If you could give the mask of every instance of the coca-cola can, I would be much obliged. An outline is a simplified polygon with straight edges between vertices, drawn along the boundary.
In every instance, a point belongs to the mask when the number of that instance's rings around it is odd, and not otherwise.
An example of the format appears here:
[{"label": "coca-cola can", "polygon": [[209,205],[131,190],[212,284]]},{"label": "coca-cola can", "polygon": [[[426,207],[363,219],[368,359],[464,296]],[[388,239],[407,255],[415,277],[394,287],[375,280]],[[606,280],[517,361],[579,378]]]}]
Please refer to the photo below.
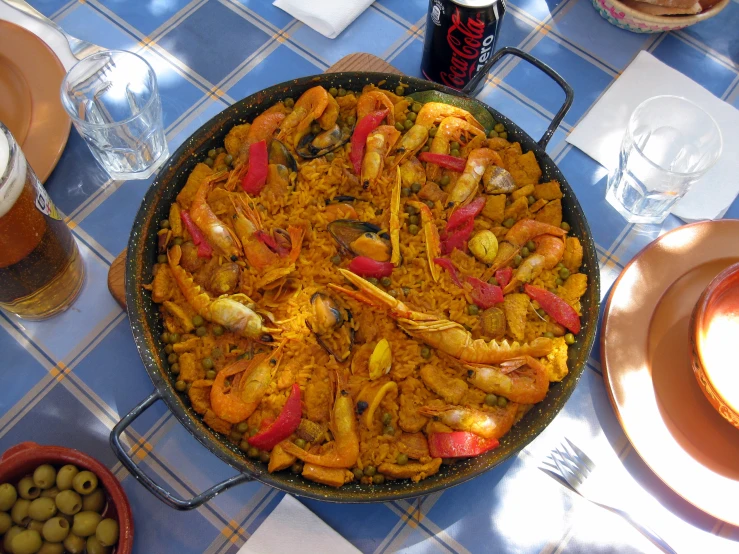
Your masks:
[{"label": "coca-cola can", "polygon": [[501,24],[506,8],[504,0],[430,0],[427,21],[421,71],[427,79],[461,90],[466,86],[485,65],[494,52]]}]

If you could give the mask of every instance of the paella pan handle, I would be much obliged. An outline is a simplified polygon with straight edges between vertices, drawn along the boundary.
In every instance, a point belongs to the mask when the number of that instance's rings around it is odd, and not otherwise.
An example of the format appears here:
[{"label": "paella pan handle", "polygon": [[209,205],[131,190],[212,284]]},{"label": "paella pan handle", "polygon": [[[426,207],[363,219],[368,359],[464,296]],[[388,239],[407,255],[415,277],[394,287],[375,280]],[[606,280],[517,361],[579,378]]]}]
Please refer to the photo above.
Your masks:
[{"label": "paella pan handle", "polygon": [[555,71],[551,67],[529,54],[519,49],[511,47],[504,47],[496,52],[488,61],[485,65],[461,91],[466,94],[472,94],[479,84],[481,80],[485,78],[494,65],[504,56],[508,54],[519,57],[533,65],[546,74],[551,78],[561,87],[565,94],[565,100],[559,110],[554,117],[546,131],[538,142],[538,143],[544,150],[555,131],[562,121],[565,115],[571,106],[574,98],[574,92],[571,86]]},{"label": "paella pan handle", "polygon": [[190,510],[200,506],[220,493],[236,485],[253,480],[251,476],[243,473],[230,478],[212,487],[192,498],[187,500],[179,498],[156,483],[139,468],[127,452],[121,442],[121,436],[128,426],[134,422],[144,411],[162,397],[156,389],[153,393],[136,406],[116,424],[110,435],[110,445],[116,456],[132,475],[152,494],[165,504],[178,510]]}]

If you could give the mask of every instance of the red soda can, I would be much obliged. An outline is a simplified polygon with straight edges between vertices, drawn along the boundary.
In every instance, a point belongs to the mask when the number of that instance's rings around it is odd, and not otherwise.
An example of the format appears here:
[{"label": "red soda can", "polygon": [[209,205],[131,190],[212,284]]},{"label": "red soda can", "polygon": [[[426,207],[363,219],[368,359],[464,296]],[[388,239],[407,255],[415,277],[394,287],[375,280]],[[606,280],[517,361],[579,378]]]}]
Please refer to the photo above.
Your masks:
[{"label": "red soda can", "polygon": [[463,89],[484,66],[495,50],[500,25],[506,8],[504,0],[430,0],[421,68],[423,75],[428,79],[459,90]]}]

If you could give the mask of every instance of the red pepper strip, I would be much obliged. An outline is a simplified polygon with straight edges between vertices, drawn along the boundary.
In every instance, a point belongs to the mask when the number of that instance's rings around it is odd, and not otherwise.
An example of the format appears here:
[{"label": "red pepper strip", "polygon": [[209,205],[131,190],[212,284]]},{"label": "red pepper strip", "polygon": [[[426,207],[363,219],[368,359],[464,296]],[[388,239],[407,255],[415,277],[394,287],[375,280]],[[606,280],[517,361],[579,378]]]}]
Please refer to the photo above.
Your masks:
[{"label": "red pepper strip", "polygon": [[249,167],[247,172],[242,181],[242,188],[250,195],[255,196],[260,193],[265,184],[268,173],[268,156],[266,139],[249,145]]},{"label": "red pepper strip", "polygon": [[501,288],[505,288],[510,282],[512,278],[513,274],[513,269],[509,267],[505,267],[496,271],[494,275],[498,283]]},{"label": "red pepper strip", "polygon": [[291,392],[279,415],[272,424],[252,437],[248,438],[248,443],[253,446],[262,450],[269,451],[280,442],[286,439],[295,432],[300,423],[302,413],[301,404],[301,396],[299,384],[293,384]]},{"label": "red pepper strip", "polygon": [[501,287],[492,285],[474,277],[467,277],[466,280],[472,287],[471,296],[475,304],[482,309],[487,309],[494,306],[496,304],[503,302],[504,299]]},{"label": "red pepper strip", "polygon": [[191,237],[193,242],[198,248],[198,256],[202,258],[211,258],[213,251],[202,231],[196,226],[187,210],[181,210],[180,216],[183,224],[186,228]]},{"label": "red pepper strip", "polygon": [[494,438],[487,439],[470,432],[460,431],[446,433],[433,433],[428,436],[428,440],[429,452],[432,457],[451,458],[467,457],[476,456],[495,448],[499,445],[499,441]]},{"label": "red pepper strip", "polygon": [[348,270],[362,277],[369,277],[380,278],[390,276],[395,266],[390,262],[380,262],[365,256],[354,257],[348,266]]},{"label": "red pepper strip", "polygon": [[466,159],[444,154],[439,154],[427,152],[422,152],[418,157],[419,161],[423,162],[432,163],[444,168],[457,172],[463,172],[466,165]]},{"label": "red pepper strip", "polygon": [[453,281],[458,287],[462,288],[463,286],[459,278],[457,268],[453,264],[451,260],[444,258],[434,258],[434,263],[446,269],[450,274],[450,276]]},{"label": "red pepper strip", "polygon": [[255,234],[256,238],[261,242],[266,245],[269,249],[276,253],[278,253],[279,248],[277,243],[273,237],[266,232],[262,230],[257,230]]},{"label": "red pepper strip", "polygon": [[446,234],[442,240],[442,254],[449,254],[456,248],[463,252],[467,251],[467,243],[474,227],[474,219],[470,219],[452,232]]},{"label": "red pepper strip", "polygon": [[479,197],[468,204],[455,210],[449,217],[446,227],[446,231],[449,232],[462,225],[467,223],[475,218],[481,212],[485,205],[486,201],[484,197]]},{"label": "red pepper strip", "polygon": [[524,288],[525,293],[533,300],[537,301],[543,310],[555,320],[559,324],[565,327],[576,334],[580,332],[581,326],[580,318],[577,313],[570,305],[557,295],[545,289],[538,287],[526,284]]},{"label": "red pepper strip", "polygon": [[353,165],[355,174],[359,176],[361,169],[361,163],[363,158],[368,135],[378,127],[382,121],[389,113],[389,109],[385,109],[371,112],[363,117],[357,124],[353,132],[351,139],[351,150],[349,158]]}]

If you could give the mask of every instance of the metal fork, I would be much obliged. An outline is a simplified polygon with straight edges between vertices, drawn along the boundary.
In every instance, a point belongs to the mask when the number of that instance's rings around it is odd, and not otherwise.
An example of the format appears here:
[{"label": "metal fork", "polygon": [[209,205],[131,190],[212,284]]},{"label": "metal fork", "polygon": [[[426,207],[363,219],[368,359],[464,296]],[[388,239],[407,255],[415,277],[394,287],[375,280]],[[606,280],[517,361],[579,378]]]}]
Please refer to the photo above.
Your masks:
[{"label": "metal fork", "polygon": [[36,19],[46,25],[50,26],[61,33],[65,37],[69,44],[72,54],[79,60],[105,49],[99,46],[72,36],[67,33],[57,24],[32,7],[26,2],[22,0],[2,0],[8,5]]},{"label": "metal fork", "polygon": [[586,454],[569,440],[565,438],[566,444],[562,443],[561,449],[556,447],[544,462],[546,467],[539,468],[587,500],[621,516],[658,547],[669,554],[676,554],[675,550],[653,530],[646,525],[639,522],[626,511],[615,506],[613,500],[604,495],[602,489],[594,486],[593,479],[589,479],[595,470],[596,465]]}]

